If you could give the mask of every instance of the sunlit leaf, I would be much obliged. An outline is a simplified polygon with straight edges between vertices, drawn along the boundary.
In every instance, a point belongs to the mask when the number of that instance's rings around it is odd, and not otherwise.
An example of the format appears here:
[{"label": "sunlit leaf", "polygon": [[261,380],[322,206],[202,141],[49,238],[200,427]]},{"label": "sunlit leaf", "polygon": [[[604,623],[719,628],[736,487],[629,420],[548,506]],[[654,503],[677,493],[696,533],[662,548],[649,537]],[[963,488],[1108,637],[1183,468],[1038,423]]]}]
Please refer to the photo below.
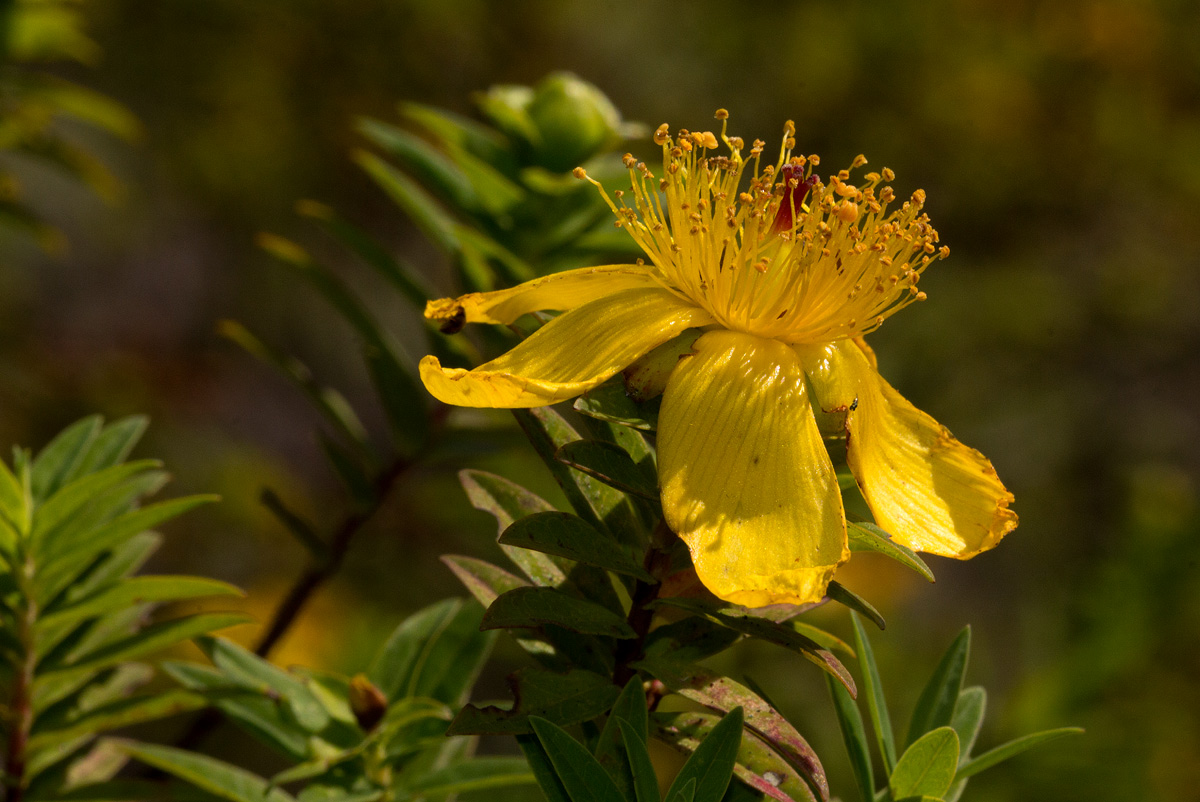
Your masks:
[{"label": "sunlit leaf", "polygon": [[925,733],[950,724],[960,692],[969,657],[971,633],[969,625],[961,631],[942,657],[918,699],[908,732],[907,743],[912,743]]},{"label": "sunlit leaf", "polygon": [[943,726],[927,732],[908,747],[900,757],[889,779],[889,785],[893,798],[900,799],[916,796],[941,797],[949,788],[955,776],[959,754],[958,736],[951,727]]}]

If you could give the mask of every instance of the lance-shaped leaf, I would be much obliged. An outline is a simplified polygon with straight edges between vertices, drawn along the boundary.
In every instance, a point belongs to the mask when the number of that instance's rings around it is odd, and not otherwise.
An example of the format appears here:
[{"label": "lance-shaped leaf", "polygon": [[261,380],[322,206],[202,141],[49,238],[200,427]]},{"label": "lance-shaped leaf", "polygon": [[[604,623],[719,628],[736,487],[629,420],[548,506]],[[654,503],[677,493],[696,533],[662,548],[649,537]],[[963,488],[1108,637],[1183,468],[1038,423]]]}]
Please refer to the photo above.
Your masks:
[{"label": "lance-shaped leaf", "polygon": [[476,558],[459,555],[443,555],[440,559],[456,576],[481,605],[487,607],[501,594],[520,587],[529,587],[528,582],[490,563]]},{"label": "lance-shaped leaf", "polygon": [[623,719],[618,718],[617,722],[632,775],[634,794],[632,798],[633,802],[660,802],[660,798],[656,774],[648,751],[647,740],[630,724]]},{"label": "lance-shaped leaf", "polygon": [[31,535],[35,544],[34,553],[38,559],[45,559],[45,554],[55,552],[55,541],[63,539],[57,528],[69,522],[73,515],[88,503],[136,475],[161,467],[161,462],[154,460],[140,460],[110,467],[82,477],[59,489],[38,506]]},{"label": "lance-shaped leaf", "polygon": [[877,742],[886,772],[890,774],[897,760],[894,735],[885,697],[871,645],[861,621],[856,614],[850,613],[854,631],[855,647],[858,654],[869,713]]},{"label": "lance-shaped leaf", "polygon": [[29,751],[38,751],[70,739],[84,735],[92,736],[105,731],[147,722],[200,709],[209,705],[209,699],[201,694],[185,690],[175,690],[162,693],[119,700],[93,709],[54,728],[36,728],[28,744]]},{"label": "lance-shaped leaf", "polygon": [[[734,769],[734,776],[768,798],[785,802],[814,802],[817,798],[807,784],[793,768],[766,744],[751,732],[743,731]],[[694,752],[717,724],[719,718],[709,713],[656,713],[651,716],[651,724],[657,736],[680,751]]]},{"label": "lance-shaped leaf", "polygon": [[661,598],[653,601],[652,606],[664,605],[683,609],[741,633],[773,643],[795,651],[840,681],[853,696],[857,694],[853,678],[842,663],[831,652],[789,626],[787,622],[780,623],[739,613],[734,608],[712,605],[690,599],[672,598]]},{"label": "lance-shaped leaf", "polygon": [[577,514],[601,530],[610,531],[619,539],[628,545],[639,548],[643,546],[644,535],[640,518],[630,499],[622,492],[588,475],[568,467],[556,459],[557,450],[568,443],[582,439],[576,430],[550,406],[526,410],[514,410],[514,415],[537,452],[547,466]]},{"label": "lance-shaped leaf", "polygon": [[969,626],[961,631],[942,657],[918,699],[908,733],[907,743],[912,743],[923,734],[940,727],[948,726],[951,722],[955,706],[959,696],[969,656],[971,631]]},{"label": "lance-shaped leaf", "polygon": [[930,568],[915,552],[891,539],[890,535],[873,523],[847,520],[847,531],[849,547],[852,552],[872,551],[883,554],[918,573],[930,582],[934,582],[935,578]]},{"label": "lance-shaped leaf", "polygon": [[673,802],[678,794],[681,801],[685,799],[694,802],[720,802],[732,777],[742,739],[743,717],[741,708],[734,708],[719,721],[704,739],[694,750],[677,775],[666,795],[666,801]]},{"label": "lance-shaped leaf", "polygon": [[830,582],[827,591],[828,598],[838,602],[850,609],[870,619],[881,630],[886,629],[886,621],[874,606],[858,595],[845,587],[835,580]]},{"label": "lance-shaped leaf", "polygon": [[147,602],[159,602],[218,596],[244,596],[240,589],[227,583],[207,578],[184,576],[138,576],[117,583],[100,592],[85,597],[66,605],[55,608],[53,612],[39,618],[35,625],[35,632],[42,633],[51,628],[73,624],[91,617],[99,616],[127,606]]},{"label": "lance-shaped leaf", "polygon": [[910,746],[900,758],[889,779],[889,786],[893,799],[927,796],[940,798],[949,788],[955,777],[959,754],[958,736],[948,725],[927,732]]},{"label": "lance-shaped leaf", "polygon": [[45,446],[34,460],[31,467],[31,491],[34,501],[40,504],[58,491],[68,480],[101,429],[102,419],[99,415],[92,415],[76,422],[58,434]]},{"label": "lance-shaped leaf", "polygon": [[501,544],[552,554],[650,582],[656,581],[637,561],[629,548],[617,543],[582,519],[572,514],[554,511],[533,514],[516,521],[501,534],[499,540]]},{"label": "lance-shaped leaf", "polygon": [[564,444],[557,450],[556,457],[560,462],[585,473],[622,492],[629,493],[650,501],[658,501],[659,494],[657,488],[634,462],[627,452],[618,445],[598,440],[580,440]]},{"label": "lance-shaped leaf", "polygon": [[205,637],[197,639],[197,644],[231,684],[253,690],[273,699],[278,699],[285,705],[297,724],[303,729],[311,733],[322,731],[330,722],[328,711],[301,679],[241,647],[225,639]]},{"label": "lance-shaped leaf", "polygon": [[[959,766],[968,761],[982,725],[986,711],[986,690],[980,685],[962,689],[956,704],[950,725],[958,736],[960,745]],[[957,776],[949,791],[944,796],[945,802],[957,802],[966,787],[967,779]]]},{"label": "lance-shaped leaf", "polygon": [[552,625],[583,634],[629,639],[637,636],[625,619],[603,606],[567,595],[553,588],[526,587],[515,589],[499,596],[487,610],[480,625],[481,629],[518,628],[535,628],[546,625]]},{"label": "lance-shaped leaf", "polygon": [[574,409],[587,416],[645,431],[653,431],[657,429],[658,402],[638,403],[631,398],[627,392],[623,381],[618,378],[605,383],[579,397],[573,404]]},{"label": "lance-shaped leaf", "polygon": [[148,423],[146,416],[134,415],[116,421],[106,426],[91,442],[84,454],[68,477],[68,482],[85,474],[104,469],[124,461],[143,434]]},{"label": "lance-shaped leaf", "polygon": [[203,755],[172,747],[119,741],[120,748],[135,759],[182,779],[219,798],[236,802],[293,802],[293,797],[281,789],[271,786],[267,780],[235,766]]},{"label": "lance-shaped leaf", "polygon": [[834,682],[827,677],[827,682],[833,702],[835,711],[860,797],[865,802],[872,802],[875,797],[874,778],[870,752],[861,716],[855,702],[841,685]]},{"label": "lance-shaped leaf", "polygon": [[624,722],[644,744],[648,737],[648,717],[647,706],[641,678],[635,675],[628,681],[614,705],[596,742],[594,750],[597,760],[627,799],[633,799],[635,795],[636,775],[632,762],[635,758],[624,747],[620,724]]},{"label": "lance-shaped leaf", "polygon": [[595,718],[611,708],[620,692],[608,677],[584,670],[572,670],[564,674],[538,669],[524,669],[509,677],[508,683],[515,697],[514,705],[507,710],[492,706],[481,708],[471,705],[464,707],[447,730],[447,735],[492,734],[514,734],[531,732],[528,716],[535,715],[564,726]]},{"label": "lance-shaped leaf", "polygon": [[751,729],[807,780],[815,792],[823,799],[829,799],[829,787],[825,772],[814,750],[792,725],[770,704],[748,688],[728,678],[710,673],[696,667],[672,662],[669,656],[665,659],[643,661],[634,665],[648,672],[663,682],[671,691],[722,713],[727,713],[739,708],[743,710],[745,726]]},{"label": "lance-shaped leaf", "polygon": [[448,599],[425,608],[406,619],[392,634],[373,661],[367,673],[372,682],[392,701],[409,696],[429,697],[456,706],[462,703],[490,651],[495,636],[480,632],[483,609],[478,604],[460,599]]},{"label": "lance-shaped leaf", "polygon": [[501,757],[477,757],[444,767],[410,779],[406,776],[401,776],[400,789],[415,797],[434,798],[439,796],[472,792],[513,786],[534,784],[535,778],[526,760],[521,758]]},{"label": "lance-shaped leaf", "polygon": [[[459,473],[459,479],[471,503],[475,508],[493,515],[497,520],[499,533],[503,533],[515,520],[538,512],[553,511],[553,506],[528,490],[502,477],[482,471],[464,470]],[[545,554],[516,547],[502,546],[507,556],[536,584],[544,586],[557,586],[565,581],[566,575],[559,563]]]},{"label": "lance-shaped leaf", "polygon": [[644,652],[647,658],[663,658],[684,662],[695,662],[723,651],[744,636],[739,632],[699,616],[689,616],[678,621],[656,627],[650,632],[645,641]]},{"label": "lance-shaped leaf", "polygon": [[959,768],[957,778],[965,779],[1036,746],[1068,735],[1081,734],[1085,730],[1077,727],[1067,727],[1030,734],[1013,740],[980,755],[966,762]]},{"label": "lance-shaped leaf", "polygon": [[547,720],[533,715],[529,722],[552,765],[559,781],[573,802],[624,802],[623,795],[594,757],[564,730]]}]

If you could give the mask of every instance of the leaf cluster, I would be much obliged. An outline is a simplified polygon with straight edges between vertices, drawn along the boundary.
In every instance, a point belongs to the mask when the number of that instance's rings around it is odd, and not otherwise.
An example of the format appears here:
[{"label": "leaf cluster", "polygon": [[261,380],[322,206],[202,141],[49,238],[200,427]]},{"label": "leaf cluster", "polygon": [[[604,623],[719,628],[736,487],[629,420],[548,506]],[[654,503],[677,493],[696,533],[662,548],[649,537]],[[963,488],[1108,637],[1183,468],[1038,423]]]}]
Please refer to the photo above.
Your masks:
[{"label": "leaf cluster", "polygon": [[[78,3],[67,0],[7,0],[0,4],[0,155],[44,165],[70,176],[107,201],[120,196],[120,183],[102,161],[62,132],[62,122],[78,123],[133,142],[142,133],[139,122],[122,104],[100,93],[37,68],[41,64],[60,62],[95,63],[100,49],[83,31],[83,15]],[[0,164],[0,225],[29,233],[48,251],[61,247],[61,234],[24,201],[20,182],[13,173]]]},{"label": "leaf cluster", "polygon": [[872,734],[884,770],[885,786],[877,790],[869,742],[859,708],[840,685],[828,683],[861,798],[865,802],[915,800],[957,802],[971,777],[1038,745],[1083,730],[1073,727],[1060,728],[1024,735],[976,756],[972,753],[986,713],[986,690],[979,686],[962,687],[969,656],[971,633],[969,627],[960,632],[942,657],[919,696],[904,742],[897,742],[870,643],[861,621],[852,614],[855,648],[858,654]]},{"label": "leaf cluster", "polygon": [[165,603],[197,598],[241,595],[239,590],[225,583],[199,577],[134,575],[162,541],[151,529],[213,498],[197,495],[144,505],[143,499],[159,490],[168,478],[158,461],[125,459],[145,429],[145,420],[136,416],[105,425],[99,417],[89,417],[69,427],[35,456],[18,448],[11,467],[0,463],[0,704],[4,782],[14,799],[52,799],[75,788],[107,781],[124,763],[98,736],[107,731],[204,707],[206,699],[190,691],[145,689],[155,672],[143,659],[181,642],[247,620],[240,614],[206,613],[165,617],[155,612]]}]

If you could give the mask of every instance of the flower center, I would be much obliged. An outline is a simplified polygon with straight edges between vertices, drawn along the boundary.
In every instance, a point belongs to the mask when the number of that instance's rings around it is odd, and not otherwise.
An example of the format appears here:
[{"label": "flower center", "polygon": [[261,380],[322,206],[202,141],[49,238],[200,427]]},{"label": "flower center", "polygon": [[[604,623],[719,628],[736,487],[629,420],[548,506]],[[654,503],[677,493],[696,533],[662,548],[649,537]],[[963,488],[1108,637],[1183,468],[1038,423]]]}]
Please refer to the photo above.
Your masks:
[{"label": "flower center", "polygon": [[[716,113],[722,124],[721,139],[730,154],[715,154],[720,145],[714,133],[681,131],[672,138],[665,123],[653,136],[663,150],[663,175],[659,177],[627,153],[624,160],[630,176],[630,189],[609,194],[599,189],[618,218],[615,224],[626,229],[643,249],[668,288],[705,308],[727,328],[792,343],[819,343],[864,335],[907,304],[926,297],[917,287],[920,275],[932,261],[948,256],[948,247],[935,247],[939,236],[922,210],[926,194],[920,189],[896,208],[890,169],[866,174],[859,185],[850,184],[851,171],[841,170],[824,184],[815,172],[819,157],[793,155],[795,127],[789,120],[776,163],[762,164],[764,142],[756,140],[744,158],[744,140],[726,135],[726,111]],[[852,170],[867,164],[861,155],[850,165]],[[587,177],[581,167],[575,175]]]}]

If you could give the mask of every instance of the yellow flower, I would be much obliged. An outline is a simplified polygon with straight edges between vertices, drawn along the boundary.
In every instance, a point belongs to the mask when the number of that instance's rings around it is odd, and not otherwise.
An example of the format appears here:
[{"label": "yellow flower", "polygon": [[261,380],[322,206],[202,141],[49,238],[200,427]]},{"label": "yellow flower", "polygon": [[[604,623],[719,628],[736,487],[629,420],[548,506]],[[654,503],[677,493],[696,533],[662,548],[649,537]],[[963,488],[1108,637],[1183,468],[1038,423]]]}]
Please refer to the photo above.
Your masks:
[{"label": "yellow flower", "polygon": [[728,155],[719,155],[716,135],[681,131],[672,139],[665,124],[654,134],[665,159],[661,177],[627,154],[630,188],[604,197],[650,262],[579,269],[537,279],[511,289],[431,302],[425,316],[446,321],[509,324],[528,312],[560,309],[561,313],[506,354],[471,371],[443,368],[433,356],[423,358],[419,372],[429,392],[446,403],[479,407],[536,407],[578,396],[691,327],[704,331],[669,375],[659,418],[658,443],[661,494],[666,523],[688,544],[699,578],[715,595],[748,606],[812,602],[822,598],[835,569],[849,557],[843,506],[821,428],[845,434],[847,462],[878,524],[898,542],[920,551],[965,559],[991,547],[1016,526],[1011,499],[988,460],[899,395],[877,372],[874,354],[861,338],[903,307],[926,296],[916,286],[925,267],[948,254],[923,211],[924,192],[897,203],[887,169],[852,184],[849,170],[821,182],[813,171],[819,158],[793,155],[795,129],[790,121],[776,162],[763,164],[763,144],[726,135],[724,110],[717,113]]}]

